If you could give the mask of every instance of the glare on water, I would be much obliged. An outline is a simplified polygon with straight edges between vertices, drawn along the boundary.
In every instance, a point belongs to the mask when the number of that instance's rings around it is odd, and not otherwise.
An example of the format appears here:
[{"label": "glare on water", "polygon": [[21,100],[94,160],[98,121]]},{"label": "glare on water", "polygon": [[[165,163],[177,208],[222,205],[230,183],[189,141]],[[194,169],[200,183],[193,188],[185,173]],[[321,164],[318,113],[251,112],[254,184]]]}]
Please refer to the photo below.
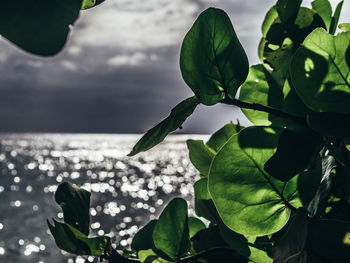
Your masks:
[{"label": "glare on water", "polygon": [[[164,205],[175,196],[181,196],[190,201],[193,195],[193,183],[198,178],[198,174],[190,163],[185,141],[190,138],[206,139],[206,136],[173,135],[156,148],[133,157],[126,156],[139,137],[139,135],[2,135],[0,147],[0,258],[0,262],[72,262],[94,262],[92,257],[74,257],[56,248],[45,221],[53,217],[61,221],[64,215],[54,201],[53,196],[60,182],[69,181],[92,192],[90,213],[91,217],[91,235],[107,235],[111,237],[117,249],[127,248],[138,229],[148,221],[157,217]],[[193,211],[193,204],[189,202],[189,207]]]}]

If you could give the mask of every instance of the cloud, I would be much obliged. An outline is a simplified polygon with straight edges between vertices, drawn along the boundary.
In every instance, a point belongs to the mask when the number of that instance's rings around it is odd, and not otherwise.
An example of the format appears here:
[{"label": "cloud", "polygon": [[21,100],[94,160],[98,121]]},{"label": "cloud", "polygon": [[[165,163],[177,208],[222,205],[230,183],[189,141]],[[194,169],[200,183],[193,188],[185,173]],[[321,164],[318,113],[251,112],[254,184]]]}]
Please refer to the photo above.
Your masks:
[{"label": "cloud", "polygon": [[139,52],[135,52],[135,53],[128,55],[119,55],[111,58],[107,60],[107,64],[113,67],[130,66],[141,66],[143,62],[147,59],[147,56],[143,53]]}]

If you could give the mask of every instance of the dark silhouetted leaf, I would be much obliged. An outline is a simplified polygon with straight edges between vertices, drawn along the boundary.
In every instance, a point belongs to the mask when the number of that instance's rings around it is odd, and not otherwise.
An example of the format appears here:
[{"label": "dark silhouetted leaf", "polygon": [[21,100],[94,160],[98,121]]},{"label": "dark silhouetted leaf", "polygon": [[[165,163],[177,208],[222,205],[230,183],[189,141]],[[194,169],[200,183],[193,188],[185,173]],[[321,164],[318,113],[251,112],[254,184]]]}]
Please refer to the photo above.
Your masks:
[{"label": "dark silhouetted leaf", "polygon": [[24,1],[18,0],[2,1],[0,12],[0,34],[18,46],[27,51],[38,55],[49,56],[56,54],[62,49],[66,41],[69,30],[69,26],[74,24],[79,14],[80,9],[82,5],[82,0],[28,0]]},{"label": "dark silhouetted leaf", "polygon": [[305,128],[297,131],[293,130],[284,130],[280,136],[277,150],[273,156],[267,161],[264,167],[265,171],[274,177],[282,181],[288,181],[295,176],[309,168],[313,164],[323,145],[323,138],[309,128]]},{"label": "dark silhouetted leaf", "polygon": [[89,213],[90,205],[90,192],[80,188],[74,186],[67,182],[63,182],[65,183],[60,184],[55,194],[55,198],[56,202],[60,205],[63,211],[64,215],[64,222],[72,226],[77,229],[81,232],[88,236],[90,228],[90,217]]},{"label": "dark silhouetted leaf", "polygon": [[136,251],[152,249],[154,247],[153,240],[153,233],[157,220],[152,220],[146,225],[137,232],[132,241],[131,245],[131,249]]},{"label": "dark silhouetted leaf", "polygon": [[180,127],[184,122],[193,112],[199,103],[197,98],[194,96],[183,101],[174,108],[172,110],[169,116],[161,122],[147,132],[137,143],[129,154],[128,156],[133,156],[140,152],[149,150],[151,148],[163,141],[168,134],[174,131]]},{"label": "dark silhouetted leaf", "polygon": [[350,137],[350,114],[346,114],[326,112],[316,113],[317,112],[312,112],[308,114],[307,119],[308,125],[314,130],[319,133],[323,135],[328,136],[339,138],[345,138]]},{"label": "dark silhouetted leaf", "polygon": [[202,104],[211,105],[218,103],[226,94],[232,98],[234,98],[239,87],[244,81],[248,73],[248,62],[246,54],[239,41],[229,18],[226,13],[222,10],[214,8],[209,8],[200,15],[184,39],[181,50],[180,65],[183,78],[199,99]]},{"label": "dark silhouetted leaf", "polygon": [[337,6],[333,16],[332,19],[329,31],[330,34],[335,34],[336,29],[339,21],[340,16],[344,1],[340,1],[342,2],[339,2]]},{"label": "dark silhouetted leaf", "polygon": [[255,126],[244,129],[240,133],[233,135],[230,139],[221,149],[213,159],[209,174],[209,178],[208,189],[222,220],[229,228],[238,233],[246,235],[261,236],[277,232],[286,224],[290,216],[290,209],[286,204],[286,199],[291,204],[298,208],[301,204],[297,194],[297,177],[285,183],[273,178],[264,171],[263,167],[267,160],[275,153],[278,142],[280,130],[266,127]]},{"label": "dark silhouetted leaf", "polygon": [[168,204],[161,214],[157,222],[153,232],[153,239],[155,247],[165,253],[170,259],[174,260],[178,260],[182,256],[189,251],[190,247],[189,232],[188,223],[187,208],[187,204],[185,200],[179,198],[175,198]]},{"label": "dark silhouetted leaf", "polygon": [[278,0],[276,5],[276,9],[279,16],[279,18],[282,22],[283,23],[294,23],[295,20],[297,16],[302,0]]}]

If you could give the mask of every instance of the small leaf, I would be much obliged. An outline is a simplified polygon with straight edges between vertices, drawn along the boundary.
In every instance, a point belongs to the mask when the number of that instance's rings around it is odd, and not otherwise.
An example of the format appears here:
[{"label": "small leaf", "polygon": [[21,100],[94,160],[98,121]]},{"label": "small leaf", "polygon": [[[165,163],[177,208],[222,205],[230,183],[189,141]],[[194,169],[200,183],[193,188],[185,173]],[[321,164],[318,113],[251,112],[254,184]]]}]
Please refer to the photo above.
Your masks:
[{"label": "small leaf", "polygon": [[180,65],[183,78],[188,85],[193,91],[201,102],[206,105],[212,105],[218,103],[227,94],[229,97],[234,98],[239,87],[244,81],[248,73],[248,62],[246,54],[237,37],[228,15],[223,10],[214,8],[209,8],[200,15],[184,39],[181,50],[180,61]]},{"label": "small leaf", "polygon": [[339,26],[339,30],[340,29],[343,31],[350,31],[350,23],[341,23],[343,24],[339,24],[338,28]]},{"label": "small leaf", "polygon": [[344,1],[340,1],[342,2],[339,2],[337,6],[333,16],[332,19],[329,31],[330,34],[334,35],[339,21],[340,16]]},{"label": "small leaf", "polygon": [[[280,109],[282,105],[283,98],[283,94],[278,84],[267,69],[263,65],[259,64],[250,67],[248,76],[246,80],[241,87],[240,91],[239,100],[250,103],[256,103],[268,106],[273,108]],[[285,126],[282,120],[274,115],[265,112],[257,111],[249,109],[242,109],[242,111],[245,115],[253,124],[258,125],[271,125],[271,124]]]},{"label": "small leaf", "polygon": [[146,225],[137,232],[132,241],[131,245],[131,249],[136,251],[152,249],[154,247],[153,240],[153,233],[157,220],[152,220]]},{"label": "small leaf", "polygon": [[307,214],[307,210],[302,208],[298,209],[298,210],[286,232],[276,243],[273,248],[273,253],[274,263],[281,263],[290,262],[296,263],[313,262],[311,261],[306,261],[307,257],[307,253],[305,250],[308,234],[308,227],[310,219]]},{"label": "small leaf", "polygon": [[55,196],[56,201],[61,207],[63,211],[64,215],[64,222],[74,227],[86,235],[90,234],[89,233],[90,227],[90,216],[89,212],[90,206],[90,192],[80,188],[74,186],[67,182],[63,182],[65,183],[60,184],[56,191]]},{"label": "small leaf", "polygon": [[82,0],[29,0],[24,1],[20,0],[2,1],[0,12],[0,34],[16,45],[29,52],[44,56],[49,56],[54,55],[62,49],[66,41],[69,30],[69,26],[74,24],[79,15],[79,12],[82,4]]},{"label": "small leaf", "polygon": [[311,3],[313,10],[314,10],[320,15],[324,22],[326,26],[326,29],[329,30],[330,28],[332,17],[332,7],[329,1],[330,0],[315,0]]},{"label": "small leaf", "polygon": [[57,246],[61,249],[74,254],[79,255],[83,255],[100,256],[104,255],[110,245],[110,237],[99,237],[89,238],[83,233],[78,230],[72,226],[68,224],[64,224],[53,220],[55,225],[51,225],[48,220],[47,223],[50,230],[55,239]]},{"label": "small leaf", "polygon": [[332,137],[341,138],[345,138],[350,137],[350,114],[346,114],[327,112],[315,113],[317,112],[310,112],[307,117],[307,121],[310,128],[323,135]]},{"label": "small leaf", "polygon": [[201,175],[206,176],[208,175],[210,165],[212,160],[215,155],[215,152],[207,146],[206,146],[202,140],[188,140],[187,142],[187,146],[189,150],[189,157],[191,161],[191,162],[197,169],[200,173]]},{"label": "small leaf", "polygon": [[307,128],[305,128],[299,131],[285,129],[280,136],[277,150],[273,156],[267,161],[264,167],[265,171],[274,177],[282,181],[288,181],[299,173],[308,169],[315,161],[323,145],[323,139],[320,135]]},{"label": "small leaf", "polygon": [[161,214],[155,226],[153,233],[153,239],[155,247],[165,253],[170,259],[174,260],[178,260],[182,256],[189,251],[190,247],[187,210],[187,204],[185,200],[179,198],[175,198],[168,204]]},{"label": "small leaf", "polygon": [[199,219],[194,217],[190,217],[188,218],[189,230],[189,235],[191,239],[195,234],[201,230],[206,228],[205,224]]},{"label": "small leaf", "polygon": [[273,155],[276,150],[280,130],[266,127],[253,126],[245,129],[233,136],[221,149],[214,158],[210,169],[209,176],[208,188],[217,210],[225,225],[234,231],[243,235],[260,236],[271,234],[276,232],[282,228],[287,222],[291,213],[287,203],[299,207],[301,204],[297,194],[297,182],[296,178],[290,181],[284,183],[272,177],[265,172],[263,168],[266,161]]},{"label": "small leaf", "polygon": [[161,122],[147,132],[137,143],[132,150],[127,156],[131,156],[135,155],[140,152],[146,151],[163,141],[168,134],[174,131],[181,126],[184,122],[193,112],[199,103],[196,97],[194,96],[183,101],[174,108],[172,110],[169,116]]},{"label": "small leaf", "polygon": [[279,17],[283,24],[284,23],[294,23],[295,20],[297,16],[302,0],[278,0],[276,5],[276,9],[278,13]]},{"label": "small leaf", "polygon": [[96,0],[83,0],[81,8],[82,10],[91,8],[95,6],[96,2]]},{"label": "small leaf", "polygon": [[298,94],[305,104],[311,109],[316,112],[327,112],[350,113],[350,108],[348,107],[350,100],[350,92],[349,75],[350,67],[345,61],[350,44],[350,32],[339,33],[336,37],[329,34],[322,28],[318,28],[313,31],[305,40],[303,44],[294,55],[291,65],[291,77],[295,88]]},{"label": "small leaf", "polygon": [[168,261],[158,256],[152,249],[147,249],[149,250],[144,250],[138,251],[138,257],[141,263],[169,263],[172,261]]},{"label": "small leaf", "polygon": [[213,134],[210,138],[206,144],[206,145],[212,149],[216,152],[218,152],[220,149],[228,140],[232,135],[237,133],[241,130],[240,129],[239,125],[236,125],[232,123],[229,123],[225,125],[220,129]]}]

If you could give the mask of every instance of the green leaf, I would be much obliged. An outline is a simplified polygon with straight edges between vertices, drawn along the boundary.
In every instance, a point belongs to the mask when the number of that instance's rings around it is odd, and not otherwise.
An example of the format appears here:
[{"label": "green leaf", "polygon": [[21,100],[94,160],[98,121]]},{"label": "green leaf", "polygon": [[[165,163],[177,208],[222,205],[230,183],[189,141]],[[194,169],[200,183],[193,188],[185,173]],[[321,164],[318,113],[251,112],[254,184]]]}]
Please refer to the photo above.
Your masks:
[{"label": "green leaf", "polygon": [[157,220],[152,220],[146,225],[137,232],[132,241],[131,245],[131,249],[136,251],[152,249],[154,247],[153,240],[153,233]]},{"label": "green leaf", "polygon": [[96,6],[100,4],[106,0],[83,0],[81,8],[83,10],[91,8]]},{"label": "green leaf", "polygon": [[265,171],[274,177],[282,181],[288,181],[299,173],[308,169],[315,161],[323,145],[323,139],[320,135],[307,128],[297,130],[284,130],[280,136],[277,150],[273,156],[267,161],[264,167]]},{"label": "green leaf", "polygon": [[189,157],[191,161],[191,162],[197,169],[200,173],[201,175],[206,176],[208,175],[210,165],[212,160],[215,155],[215,152],[210,148],[206,145],[204,143],[202,140],[187,140],[187,146],[189,150]]},{"label": "green leaf", "polygon": [[234,98],[239,87],[244,81],[248,73],[248,62],[246,54],[237,37],[228,15],[222,10],[214,8],[210,8],[201,13],[201,14],[185,37],[182,45],[180,59],[180,65],[183,78],[188,85],[193,91],[201,102],[206,105],[212,105],[218,103],[227,94],[229,97]]},{"label": "green leaf", "polygon": [[90,217],[89,213],[90,205],[90,192],[80,188],[74,186],[67,182],[64,182],[58,186],[55,194],[55,198],[56,202],[60,205],[63,211],[64,215],[64,222],[74,227],[86,235],[90,234],[89,233],[90,227]]},{"label": "green leaf", "polygon": [[213,134],[210,138],[206,144],[209,147],[216,152],[218,152],[220,149],[227,141],[232,135],[237,133],[241,130],[240,129],[239,125],[236,125],[231,122],[225,125],[220,129]]},{"label": "green leaf", "polygon": [[144,250],[138,251],[138,257],[141,263],[168,263],[172,261],[168,261],[158,256],[152,249],[147,249],[149,250]]},{"label": "green leaf", "polygon": [[276,5],[276,9],[279,16],[279,18],[282,22],[283,23],[294,23],[295,20],[297,16],[302,0],[278,0]]},{"label": "green leaf", "polygon": [[350,113],[350,108],[348,107],[350,100],[350,83],[349,66],[345,61],[349,55],[350,37],[350,32],[344,32],[334,36],[330,35],[323,28],[318,28],[313,31],[305,40],[302,47],[298,49],[292,60],[291,67],[291,77],[295,88],[298,94],[305,104],[311,109],[316,112],[329,112]]},{"label": "green leaf", "polygon": [[350,23],[341,23],[343,24],[339,24],[338,28],[339,26],[339,30],[340,29],[344,31],[350,31]]},{"label": "green leaf", "polygon": [[[281,78],[288,78],[289,72],[290,62],[294,53],[297,48],[303,41],[308,34],[318,27],[325,27],[321,17],[314,11],[305,7],[301,7],[295,20],[294,24],[281,22],[280,18],[272,11],[269,12],[271,17],[267,17],[268,21],[263,29],[264,45],[262,60],[266,65],[267,63]],[[271,21],[274,16],[275,20],[272,24]],[[270,28],[266,29],[269,24]],[[260,54],[262,48],[260,46]]]},{"label": "green leaf", "polygon": [[183,101],[174,108],[171,111],[170,115],[165,119],[147,132],[137,143],[132,150],[127,156],[131,156],[135,155],[140,152],[146,151],[163,141],[168,134],[174,131],[181,126],[184,122],[193,112],[199,103],[197,98],[194,96]]},{"label": "green leaf", "polygon": [[320,15],[323,20],[324,24],[326,25],[326,29],[329,30],[330,28],[332,17],[332,7],[329,1],[330,0],[315,0],[311,3],[313,10],[314,10]]},{"label": "green leaf", "polygon": [[339,2],[337,6],[333,16],[332,19],[329,31],[330,34],[334,35],[339,21],[340,16],[344,1],[340,1],[342,2]]},{"label": "green leaf", "polygon": [[274,262],[277,263],[291,262],[296,263],[311,262],[313,261],[306,261],[308,256],[305,248],[307,240],[308,232],[308,226],[310,219],[307,214],[307,210],[300,207],[297,212],[287,230],[281,239],[277,240],[273,248],[273,254]]},{"label": "green leaf", "polygon": [[307,117],[308,126],[317,132],[326,136],[334,137],[339,138],[345,138],[350,137],[350,114],[333,113],[329,112],[322,112],[320,113],[310,112]]},{"label": "green leaf", "polygon": [[40,55],[47,56],[55,55],[62,49],[66,41],[69,30],[69,26],[74,24],[79,15],[80,8],[82,4],[82,0],[28,0],[24,1],[20,0],[2,1],[0,12],[0,34],[16,45],[29,52]]},{"label": "green leaf", "polygon": [[189,251],[190,247],[189,232],[188,223],[187,208],[187,204],[185,200],[179,198],[175,198],[168,204],[161,214],[157,222],[153,232],[153,239],[155,247],[165,253],[170,259],[174,260],[178,260],[182,256]]},{"label": "green leaf", "polygon": [[[282,107],[283,94],[278,84],[267,69],[263,65],[259,64],[250,67],[249,73],[247,78],[240,90],[239,100],[250,103],[256,103],[278,109]],[[274,115],[265,112],[257,111],[249,109],[242,109],[242,111],[245,115],[253,124],[258,125],[270,125],[272,122],[275,126],[277,122],[277,124],[284,125],[283,120],[282,120]]]},{"label": "green leaf", "polygon": [[197,216],[202,217],[212,222],[217,224],[219,220],[219,216],[207,188],[207,182],[208,182],[206,178],[203,178],[198,181],[194,184],[195,198],[195,210]]},{"label": "green leaf", "polygon": [[194,217],[190,217],[188,218],[189,230],[189,235],[191,239],[195,234],[201,230],[206,228],[205,224],[199,219]]},{"label": "green leaf", "polygon": [[278,143],[278,139],[280,131],[272,128],[255,126],[245,129],[233,136],[221,149],[214,158],[209,174],[209,180],[208,185],[209,191],[221,218],[226,225],[235,232],[246,235],[261,236],[274,233],[281,229],[287,222],[291,213],[287,203],[296,207],[301,205],[299,198],[297,196],[297,182],[296,178],[285,183],[273,178],[264,171],[263,167],[266,162],[274,153]]},{"label": "green leaf", "polygon": [[57,246],[61,249],[74,254],[79,255],[83,255],[100,256],[104,255],[110,245],[110,238],[105,236],[103,237],[98,237],[90,238],[86,235],[67,223],[65,224],[58,222],[53,219],[55,225],[51,225],[48,220],[47,223],[51,232],[55,239]]}]

